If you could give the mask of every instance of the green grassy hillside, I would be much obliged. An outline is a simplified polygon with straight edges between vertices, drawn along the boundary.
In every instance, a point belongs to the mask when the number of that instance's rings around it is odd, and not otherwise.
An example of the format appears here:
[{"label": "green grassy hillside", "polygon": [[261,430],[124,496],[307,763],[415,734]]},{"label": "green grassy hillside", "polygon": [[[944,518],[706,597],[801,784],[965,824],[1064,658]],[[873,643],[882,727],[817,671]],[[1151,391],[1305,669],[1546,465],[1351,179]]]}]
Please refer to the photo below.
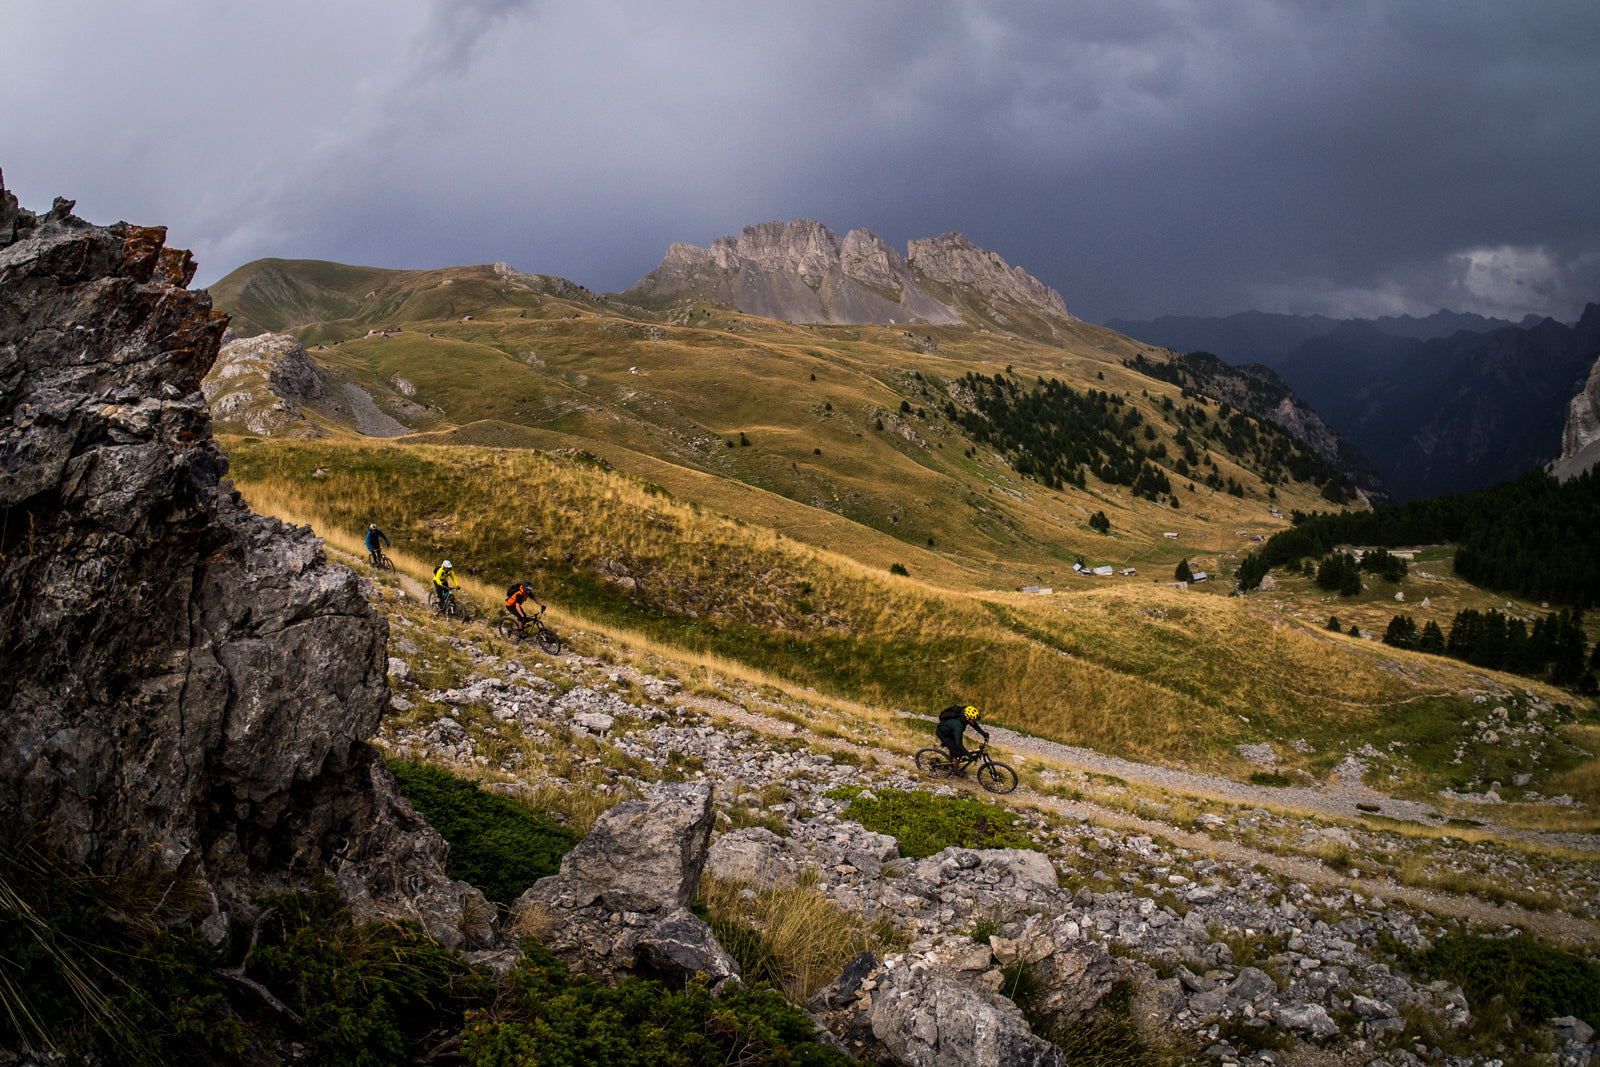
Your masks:
[{"label": "green grassy hillside", "polygon": [[[412,435],[375,444],[332,422],[322,442],[230,439],[234,476],[252,504],[344,538],[377,520],[419,573],[447,555],[490,588],[528,578],[572,616],[690,655],[721,657],[776,680],[879,706],[931,710],[955,695],[980,700],[1008,725],[1125,756],[1196,764],[1248,776],[1238,744],[1307,739],[1302,770],[1322,775],[1354,737],[1418,746],[1427,757],[1395,764],[1395,789],[1465,788],[1518,773],[1504,751],[1453,764],[1455,746],[1468,743],[1474,698],[1527,684],[1325,629],[1329,613],[1380,634],[1395,609],[1428,619],[1489,600],[1431,567],[1338,601],[1285,574],[1273,593],[1231,599],[1229,576],[1256,539],[1286,528],[1290,510],[1327,509],[1327,471],[1308,464],[1274,428],[1122,365],[1143,346],[1105,329],[1062,321],[1049,344],[979,326],[803,326],[759,319],[701,303],[648,312],[611,303],[557,280],[480,268],[397,273],[277,262],[237,273],[217,303],[281,325],[314,310],[332,316],[294,328],[336,377],[391,396],[402,380],[419,412]],[[1181,591],[1170,586],[1180,559],[1221,579]],[[1534,789],[1577,759],[1547,754]],[[1120,572],[1100,579],[1073,574],[1074,560]]]},{"label": "green grassy hillside", "polygon": [[[1188,412],[1209,411],[1211,427],[1225,425],[1219,407],[1127,370],[1120,361],[1143,349],[1125,337],[1081,323],[1060,322],[1064,341],[1048,344],[1005,336],[983,327],[801,326],[757,319],[702,304],[653,315],[599,301],[559,280],[473,268],[401,273],[270,261],[232,274],[213,294],[221,308],[282,329],[321,307],[325,318],[293,327],[303,341],[330,346],[312,355],[342,378],[390,395],[397,377],[415,387],[409,399],[429,413],[407,421],[434,442],[469,441],[513,445],[521,433],[559,434],[563,443],[677,482],[696,481],[708,504],[723,506],[722,480],[784,496],[815,513],[786,532],[823,547],[838,517],[975,569],[985,583],[1013,586],[1063,580],[1073,561],[1170,568],[1186,556],[1214,569],[1251,536],[1284,528],[1268,509],[1322,506],[1317,480],[1297,482],[1260,464],[1248,448],[1197,433]],[[996,440],[979,447],[959,419],[975,402],[966,376],[976,374],[1027,390],[1054,378],[1084,394],[1095,389],[1119,418],[1136,411],[1138,423],[1101,444],[1132,451],[1167,473],[1174,491],[1158,500],[1136,499],[1130,485],[1105,482],[1098,461],[1085,465],[1083,487],[1054,488],[1018,474],[1018,452]],[[1091,531],[1087,521],[1098,511],[1111,521],[1109,537]],[[280,291],[294,294],[268,309],[257,299]],[[1195,469],[1180,475],[1186,451]]]}]

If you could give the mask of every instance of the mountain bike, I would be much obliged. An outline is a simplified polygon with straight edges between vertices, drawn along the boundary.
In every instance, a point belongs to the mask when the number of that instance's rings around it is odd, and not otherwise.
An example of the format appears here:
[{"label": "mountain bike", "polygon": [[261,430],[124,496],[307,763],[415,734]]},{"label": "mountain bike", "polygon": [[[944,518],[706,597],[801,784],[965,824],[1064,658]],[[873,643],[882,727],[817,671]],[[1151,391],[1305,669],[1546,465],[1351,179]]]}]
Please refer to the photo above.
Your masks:
[{"label": "mountain bike", "polygon": [[980,785],[987,791],[998,794],[1008,794],[1017,787],[1018,777],[1013,768],[990,757],[987,752],[988,746],[987,741],[976,750],[953,760],[943,748],[925,748],[916,753],[916,762],[919,770],[935,779],[958,775],[965,776],[965,768],[975,763],[978,765],[975,775]]},{"label": "mountain bike", "polygon": [[381,571],[393,572],[395,568],[393,561],[385,554],[381,546],[369,550],[368,559],[370,565]]},{"label": "mountain bike", "polygon": [[447,589],[441,597],[436,588],[429,593],[428,604],[436,615],[465,622],[470,621],[472,617],[471,605],[455,589]]},{"label": "mountain bike", "polygon": [[499,620],[498,630],[501,635],[511,641],[516,642],[532,637],[545,652],[551,655],[558,655],[562,647],[562,642],[559,636],[541,620],[547,608],[541,608],[539,612],[525,620],[519,619],[507,609]]}]

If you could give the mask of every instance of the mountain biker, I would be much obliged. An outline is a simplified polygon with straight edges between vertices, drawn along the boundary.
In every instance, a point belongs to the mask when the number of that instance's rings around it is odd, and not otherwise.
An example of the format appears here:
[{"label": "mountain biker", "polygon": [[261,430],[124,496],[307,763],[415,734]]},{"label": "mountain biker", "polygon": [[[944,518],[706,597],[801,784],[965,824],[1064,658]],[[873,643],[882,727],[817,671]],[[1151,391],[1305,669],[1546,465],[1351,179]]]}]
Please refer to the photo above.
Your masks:
[{"label": "mountain biker", "polygon": [[949,753],[953,762],[971,755],[962,742],[962,735],[969,725],[988,742],[989,736],[980,724],[981,712],[973,705],[953,704],[940,712],[936,736]]},{"label": "mountain biker", "polygon": [[383,545],[388,546],[390,542],[386,535],[375,524],[370,524],[365,536],[366,548],[371,556],[376,559],[379,549],[379,540],[381,539]]},{"label": "mountain biker", "polygon": [[530,599],[540,607],[541,611],[546,610],[546,605],[538,600],[529,584],[525,582],[520,582],[508,588],[505,605],[508,611],[518,619],[524,625],[530,620],[521,605],[526,601]]},{"label": "mountain biker", "polygon": [[435,591],[439,601],[442,605],[449,594],[449,585],[460,589],[460,584],[455,578],[451,561],[447,559],[442,564],[435,572],[433,578]]}]

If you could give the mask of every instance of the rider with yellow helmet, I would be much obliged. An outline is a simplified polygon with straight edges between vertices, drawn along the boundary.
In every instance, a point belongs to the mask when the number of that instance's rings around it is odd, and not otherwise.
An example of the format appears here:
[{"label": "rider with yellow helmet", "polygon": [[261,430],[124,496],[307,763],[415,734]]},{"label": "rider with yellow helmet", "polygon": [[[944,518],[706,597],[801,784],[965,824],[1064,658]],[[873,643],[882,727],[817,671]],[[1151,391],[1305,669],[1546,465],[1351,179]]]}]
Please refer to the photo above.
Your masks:
[{"label": "rider with yellow helmet", "polygon": [[974,705],[958,703],[947,707],[940,712],[936,735],[941,744],[946,748],[953,760],[957,760],[970,754],[962,742],[963,733],[969,725],[988,742],[989,736],[980,724],[981,714]]}]

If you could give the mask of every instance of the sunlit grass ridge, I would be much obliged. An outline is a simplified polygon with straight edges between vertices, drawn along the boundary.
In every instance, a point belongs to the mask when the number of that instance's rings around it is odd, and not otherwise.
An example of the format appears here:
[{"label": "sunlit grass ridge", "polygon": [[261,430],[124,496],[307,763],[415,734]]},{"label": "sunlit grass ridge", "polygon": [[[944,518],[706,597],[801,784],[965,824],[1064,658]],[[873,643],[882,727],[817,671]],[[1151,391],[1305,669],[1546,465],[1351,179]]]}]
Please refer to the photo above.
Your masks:
[{"label": "sunlit grass ridge", "polygon": [[865,703],[929,713],[954,698],[978,700],[999,723],[1124,756],[1238,763],[1233,745],[1285,729],[1315,737],[1339,737],[1378,726],[1423,694],[1450,700],[1451,678],[1420,668],[1401,678],[1388,658],[1361,642],[1330,640],[1317,628],[1270,616],[1252,602],[1184,594],[1161,585],[1125,583],[1063,598],[994,592],[974,595],[895,576],[697,506],[590,461],[525,450],[244,440],[231,442],[236,480],[251,505],[307,523],[359,551],[359,530],[376,520],[394,540],[392,555],[420,577],[448,555],[493,610],[506,583],[527,579],[567,617]]}]

